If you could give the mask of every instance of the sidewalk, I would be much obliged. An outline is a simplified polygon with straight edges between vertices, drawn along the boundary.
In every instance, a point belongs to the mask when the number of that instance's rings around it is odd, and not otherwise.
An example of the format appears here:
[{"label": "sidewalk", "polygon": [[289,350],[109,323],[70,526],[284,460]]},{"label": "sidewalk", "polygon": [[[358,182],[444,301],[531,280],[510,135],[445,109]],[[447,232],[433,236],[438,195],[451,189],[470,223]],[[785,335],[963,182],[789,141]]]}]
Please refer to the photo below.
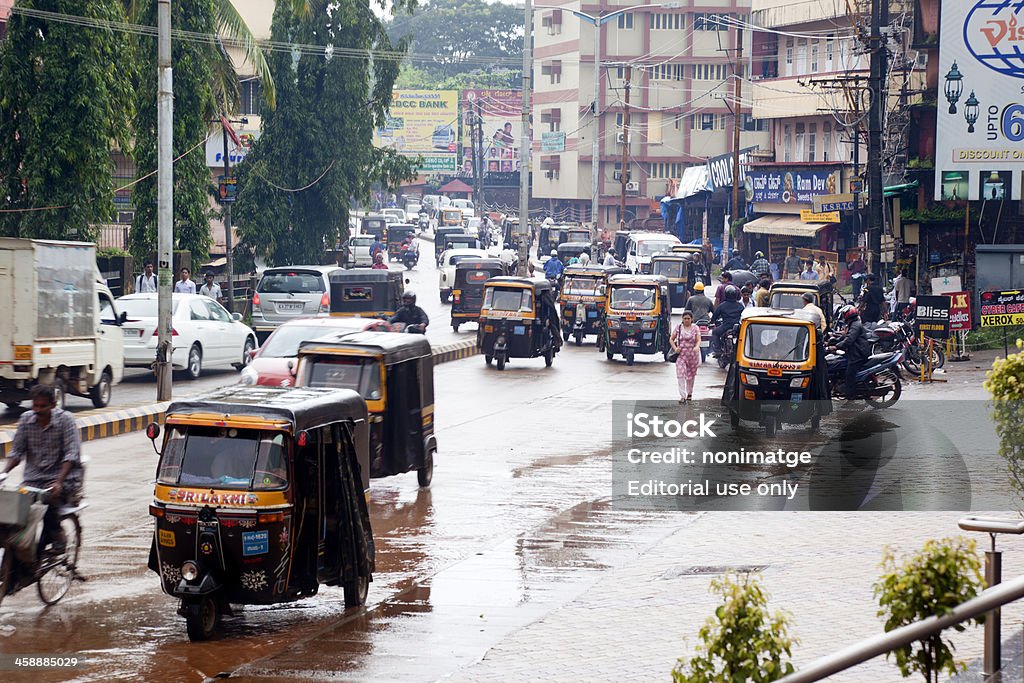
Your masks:
[{"label": "sidewalk", "polygon": [[[695,520],[680,517],[680,529],[630,563],[607,572],[581,596],[525,628],[512,633],[475,664],[453,675],[453,681],[638,681],[667,680],[678,657],[694,653],[697,632],[719,603],[708,591],[709,580],[721,572],[743,567],[761,567],[772,608],[790,611],[793,634],[801,640],[792,653],[797,667],[883,630],[871,586],[878,576],[883,546],[894,545],[902,551],[917,550],[926,539],[959,535],[957,513],[705,513]],[[879,658],[828,680],[877,682],[902,680],[894,664]],[[982,656],[982,629],[973,628],[954,636],[958,660],[968,662]],[[1004,577],[1024,572],[1024,542],[1002,539]],[[1003,634],[1019,632],[1024,613],[1024,604],[1016,603],[1003,608]],[[973,535],[981,546],[988,541]]]}]

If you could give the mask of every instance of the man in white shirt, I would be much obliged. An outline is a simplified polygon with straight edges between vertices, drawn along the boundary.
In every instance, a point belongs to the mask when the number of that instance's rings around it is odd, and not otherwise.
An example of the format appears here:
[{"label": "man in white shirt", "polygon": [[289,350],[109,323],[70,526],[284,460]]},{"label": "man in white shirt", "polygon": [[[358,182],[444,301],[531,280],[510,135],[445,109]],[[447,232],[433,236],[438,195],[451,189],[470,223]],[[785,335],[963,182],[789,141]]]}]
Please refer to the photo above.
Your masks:
[{"label": "man in white shirt", "polygon": [[205,275],[205,283],[199,288],[199,293],[216,301],[219,301],[221,294],[221,289],[219,285],[214,282],[214,276],[212,272],[207,272]]},{"label": "man in white shirt", "polygon": [[158,293],[158,282],[157,277],[154,272],[154,267],[152,261],[146,261],[144,265],[144,272],[136,277],[135,288],[135,293]]},{"label": "man in white shirt", "polygon": [[173,291],[177,293],[185,293],[196,294],[196,288],[195,283],[190,280],[190,272],[188,268],[182,268],[180,272],[180,279],[175,283]]}]

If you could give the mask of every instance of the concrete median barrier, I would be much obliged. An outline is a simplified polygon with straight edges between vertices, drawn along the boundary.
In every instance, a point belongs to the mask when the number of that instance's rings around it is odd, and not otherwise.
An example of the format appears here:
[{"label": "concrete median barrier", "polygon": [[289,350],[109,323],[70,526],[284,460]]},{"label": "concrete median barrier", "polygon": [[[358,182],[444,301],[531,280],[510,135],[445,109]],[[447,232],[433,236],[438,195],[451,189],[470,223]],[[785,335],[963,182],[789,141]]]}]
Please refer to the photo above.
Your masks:
[{"label": "concrete median barrier", "polygon": [[[162,422],[169,403],[165,402],[132,408],[124,408],[95,412],[75,417],[79,426],[82,441],[90,441],[144,430],[147,424],[154,421]],[[477,354],[476,338],[447,344],[431,345],[435,365],[463,359]],[[0,430],[0,457],[6,457],[11,449],[15,433],[14,428]]]}]

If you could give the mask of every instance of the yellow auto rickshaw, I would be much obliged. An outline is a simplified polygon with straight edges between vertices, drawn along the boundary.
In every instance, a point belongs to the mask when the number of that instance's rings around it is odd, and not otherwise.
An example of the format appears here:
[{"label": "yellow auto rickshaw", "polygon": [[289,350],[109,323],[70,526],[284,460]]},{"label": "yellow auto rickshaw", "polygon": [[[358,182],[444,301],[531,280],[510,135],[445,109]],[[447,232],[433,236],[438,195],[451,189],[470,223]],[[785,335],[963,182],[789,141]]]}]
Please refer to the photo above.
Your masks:
[{"label": "yellow auto rickshaw", "polygon": [[299,345],[296,385],[356,390],[366,402],[370,423],[369,444],[370,456],[369,477],[378,478],[416,471],[419,485],[425,487],[431,483],[437,443],[434,431],[433,358],[430,345],[422,335],[389,332],[334,333]]},{"label": "yellow auto rickshaw", "polygon": [[[179,614],[184,615],[190,640],[208,640],[230,604],[277,604],[315,595],[321,584],[343,587],[346,607],[364,604],[374,568],[374,545],[366,501],[369,467],[367,406],[356,392],[235,385],[194,399],[172,403],[167,411],[153,500],[149,510],[155,522],[148,567],[159,575],[162,591],[180,600]],[[155,422],[146,428],[155,448],[161,429]]]},{"label": "yellow auto rickshaw", "polygon": [[652,269],[652,274],[664,276],[668,280],[670,303],[673,308],[680,308],[684,307],[689,296],[689,275],[690,257],[684,253],[671,253],[669,254],[656,254],[651,257]]},{"label": "yellow auto rickshaw", "polygon": [[484,297],[480,313],[477,337],[477,347],[484,356],[487,366],[496,361],[498,370],[503,370],[510,358],[533,358],[543,356],[546,366],[550,367],[561,345],[559,316],[551,284],[545,278],[495,277],[484,283]]},{"label": "yellow auto rickshaw", "polygon": [[463,226],[463,214],[461,209],[453,208],[443,208],[440,212],[438,224],[441,226]]},{"label": "yellow auto rickshaw", "polygon": [[782,310],[798,310],[804,308],[803,294],[810,292],[815,298],[814,303],[821,309],[825,316],[825,321],[826,328],[831,327],[832,319],[834,312],[833,286],[830,281],[806,280],[780,280],[771,284],[769,290],[769,304],[771,308]]},{"label": "yellow auto rickshaw", "polygon": [[723,403],[728,407],[732,426],[738,426],[741,420],[752,421],[764,426],[768,437],[773,437],[782,423],[797,424],[810,422],[812,429],[818,429],[822,416],[829,414],[832,408],[823,344],[812,316],[799,310],[781,311],[768,308],[748,308],[742,315],[737,341],[735,362],[730,365],[723,394]]},{"label": "yellow auto rickshaw", "polygon": [[671,348],[669,343],[671,310],[667,278],[659,275],[615,275],[608,280],[608,293],[603,330],[598,337],[598,350],[604,350],[608,360],[612,360],[616,353],[623,355],[628,365],[633,365],[635,353],[650,354],[662,353],[667,362]]},{"label": "yellow auto rickshaw", "polygon": [[576,346],[580,346],[585,335],[601,335],[607,299],[607,289],[608,279],[614,275],[625,273],[624,268],[589,264],[585,266],[575,265],[567,267],[564,271],[562,284],[559,294],[562,321],[561,325],[563,340],[568,341],[571,336],[575,337]]}]

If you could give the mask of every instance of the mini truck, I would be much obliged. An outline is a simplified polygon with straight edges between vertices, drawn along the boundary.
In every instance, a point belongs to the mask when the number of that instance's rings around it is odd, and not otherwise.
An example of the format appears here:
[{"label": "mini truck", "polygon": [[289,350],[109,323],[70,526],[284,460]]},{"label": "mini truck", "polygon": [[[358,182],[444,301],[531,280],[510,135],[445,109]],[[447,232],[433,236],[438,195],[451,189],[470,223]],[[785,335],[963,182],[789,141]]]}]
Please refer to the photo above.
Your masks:
[{"label": "mini truck", "polygon": [[87,243],[0,238],[0,301],[6,302],[4,320],[0,328],[0,401],[13,408],[27,399],[29,390],[36,384],[54,385],[58,407],[63,406],[66,394],[89,397],[97,408],[109,405],[113,386],[122,380],[124,364],[122,324],[125,318],[117,313],[112,294],[100,277],[97,267],[95,245]]}]

